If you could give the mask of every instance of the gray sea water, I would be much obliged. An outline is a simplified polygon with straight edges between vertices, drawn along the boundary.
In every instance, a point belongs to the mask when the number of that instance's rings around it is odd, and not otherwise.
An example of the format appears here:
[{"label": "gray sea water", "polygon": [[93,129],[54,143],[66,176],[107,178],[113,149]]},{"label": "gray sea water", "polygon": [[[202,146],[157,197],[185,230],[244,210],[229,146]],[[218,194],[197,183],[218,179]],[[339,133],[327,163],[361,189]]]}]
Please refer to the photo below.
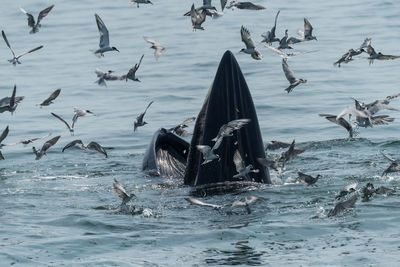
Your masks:
[{"label": "gray sea water", "polygon": [[[154,0],[154,5],[143,5],[138,8],[127,1],[20,1],[2,0],[0,24],[15,51],[21,53],[42,43],[45,48],[21,58],[22,64],[14,67],[6,61],[12,57],[4,42],[0,40],[0,97],[10,96],[13,85],[17,83],[17,95],[25,96],[12,117],[9,112],[0,114],[0,131],[9,125],[10,132],[4,143],[14,143],[20,140],[48,134],[63,136],[40,161],[36,161],[30,146],[11,146],[1,149],[6,159],[0,162],[0,265],[33,266],[187,266],[250,265],[273,266],[396,266],[400,264],[399,195],[376,196],[369,202],[358,201],[354,210],[336,218],[326,218],[327,211],[332,208],[337,191],[348,183],[357,182],[361,186],[368,182],[400,190],[400,175],[379,176],[389,164],[377,151],[384,150],[395,158],[400,158],[399,122],[400,113],[392,111],[383,112],[397,118],[391,125],[362,129],[357,139],[347,140],[347,131],[319,117],[318,113],[339,113],[344,107],[353,105],[352,96],[368,103],[399,92],[400,61],[375,61],[370,67],[365,55],[338,69],[331,64],[350,48],[357,48],[366,37],[371,37],[373,48],[386,54],[400,55],[400,1],[255,1],[268,9],[260,11],[225,10],[223,17],[216,19],[207,18],[204,31],[192,32],[190,19],[181,15],[189,10],[192,2],[175,0],[165,1]],[[295,141],[301,146],[307,146],[308,150],[287,164],[285,173],[279,177],[271,172],[278,184],[256,188],[238,193],[206,197],[204,201],[219,204],[228,203],[247,196],[256,196],[262,199],[253,205],[251,214],[237,207],[232,214],[191,205],[184,200],[191,190],[179,180],[148,177],[141,171],[141,163],[152,134],[160,127],[171,127],[188,117],[197,115],[224,52],[229,49],[234,52],[253,96],[264,141],[272,140]],[[286,28],[293,37],[306,16],[311,22],[318,40],[295,45],[296,51],[318,51],[292,58],[288,62],[297,77],[309,80],[288,95],[283,90],[289,85],[282,72],[281,59],[260,44],[260,34],[271,28],[277,10],[281,10],[277,28],[277,35],[282,37]],[[120,202],[112,187],[114,177],[137,195],[135,205],[153,210],[152,217],[124,215],[115,212]],[[145,57],[137,74],[142,82],[109,81],[107,87],[98,87],[94,68],[124,73],[137,62],[143,53]],[[116,46],[122,53],[110,52],[99,60],[89,50],[97,48],[99,36],[93,13],[98,13],[109,29],[111,45]],[[54,112],[69,120],[72,116],[74,106],[92,110],[97,116],[80,118],[77,123],[75,136],[71,137],[66,128],[49,113]],[[61,152],[63,146],[77,137],[85,142],[96,141],[105,146],[110,156],[107,160],[99,153],[73,150]],[[264,59],[256,62],[248,55],[237,53],[243,46],[240,36],[240,25],[247,26]],[[25,15],[18,10],[20,6],[37,16],[38,12],[53,3],[55,7],[43,21],[39,34],[30,35]],[[301,183],[292,183],[298,170],[314,175],[323,174],[316,187],[306,187]],[[143,36],[152,37],[166,47],[165,53],[156,61]],[[153,103],[146,116],[147,125],[133,132],[133,120],[152,99]],[[53,105],[41,109],[34,104],[41,102],[57,88],[63,89]],[[399,100],[392,100],[392,106],[400,108]],[[44,139],[34,143],[40,147]]]}]

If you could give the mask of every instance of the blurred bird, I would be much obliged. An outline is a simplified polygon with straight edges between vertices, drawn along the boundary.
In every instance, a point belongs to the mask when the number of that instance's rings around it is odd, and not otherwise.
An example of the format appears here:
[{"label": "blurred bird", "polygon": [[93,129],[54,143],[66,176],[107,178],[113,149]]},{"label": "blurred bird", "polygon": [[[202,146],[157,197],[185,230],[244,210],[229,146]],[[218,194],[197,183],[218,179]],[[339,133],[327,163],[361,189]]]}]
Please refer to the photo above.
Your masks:
[{"label": "blurred bird", "polygon": [[264,6],[258,5],[251,2],[247,2],[231,1],[229,6],[226,6],[227,9],[233,8],[232,9],[236,8],[240,9],[255,10],[259,10],[266,9]]},{"label": "blurred bird", "polygon": [[90,142],[86,147],[81,140],[74,140],[66,145],[62,150],[63,153],[65,150],[75,146],[78,147],[83,150],[87,150],[91,148],[92,148],[101,153],[107,158],[108,156],[105,149],[102,146],[95,142]]},{"label": "blurred bird", "polygon": [[34,19],[33,15],[32,15],[24,10],[23,8],[20,8],[21,12],[23,12],[26,16],[27,14],[28,26],[32,28],[32,29],[29,34],[33,34],[39,31],[39,29],[41,26],[40,21],[46,16],[47,16],[54,6],[55,5],[52,5],[42,10],[39,14],[37,20],[36,24]]},{"label": "blurred bird", "polygon": [[[7,126],[3,131],[0,137],[0,149],[4,146],[6,145],[2,144],[3,141],[7,136],[9,132],[9,127]],[[1,149],[0,152],[0,160],[4,160],[5,159],[3,155],[2,154]]]},{"label": "blurred bird", "polygon": [[226,137],[233,136],[233,132],[240,129],[251,121],[250,119],[236,119],[238,120],[233,120],[221,126],[218,133],[216,137],[211,140],[215,142],[214,146],[214,150],[216,150],[221,144],[224,137]]},{"label": "blurred bird", "polygon": [[95,117],[95,114],[89,110],[86,110],[78,108],[79,107],[74,107],[74,113],[75,113],[72,119],[72,126],[71,128],[73,129],[76,122],[79,117],[82,117],[88,115],[94,115]]},{"label": "blurred bird", "polygon": [[249,30],[243,26],[241,28],[241,37],[243,42],[246,46],[246,48],[242,48],[239,52],[244,52],[242,53],[250,54],[252,58],[256,60],[260,60],[263,58],[260,52],[256,50],[255,46],[251,38]]},{"label": "blurred bird", "polygon": [[356,191],[357,183],[354,183],[350,184],[346,186],[339,191],[338,195],[336,195],[335,199],[338,200],[339,200],[343,197],[352,192],[355,192]]},{"label": "blurred bird", "polygon": [[197,118],[195,117],[190,117],[178,125],[174,127],[169,129],[169,130],[167,131],[172,132],[180,136],[186,137],[190,135],[191,134],[184,129],[185,128],[189,127],[188,126],[187,124],[194,121]]},{"label": "blurred bird", "polygon": [[204,160],[202,164],[203,165],[204,165],[216,159],[219,159],[219,155],[214,153],[214,149],[215,151],[218,147],[217,148],[215,143],[214,145],[211,149],[211,147],[207,145],[198,145],[196,146],[198,150],[202,153],[203,159]]},{"label": "blurred bird", "polygon": [[399,172],[400,170],[400,160],[397,160],[393,159],[381,151],[380,152],[385,158],[391,162],[390,166],[382,173],[382,176],[387,175],[389,173],[395,172]]},{"label": "blurred bird", "polygon": [[200,30],[204,30],[204,28],[200,25],[205,21],[206,17],[206,14],[204,10],[203,9],[199,11],[199,12],[195,10],[194,4],[192,4],[190,14],[192,23],[193,31]]},{"label": "blurred bird", "polygon": [[288,65],[285,59],[282,59],[282,66],[285,76],[286,77],[290,84],[290,86],[284,90],[288,93],[289,93],[297,86],[302,83],[306,83],[308,81],[304,79],[296,79],[293,72],[290,70]]},{"label": "blurred bird", "polygon": [[253,169],[253,166],[250,164],[246,166],[244,161],[243,160],[239,151],[240,150],[236,150],[233,157],[233,161],[235,165],[237,173],[237,174],[233,176],[233,178],[250,180],[249,175],[249,173],[254,172],[252,173],[257,173],[260,171],[257,169]]},{"label": "blurred bird", "polygon": [[147,124],[147,123],[148,122],[144,121],[144,117],[148,109],[152,104],[155,101],[151,101],[146,108],[144,112],[143,112],[139,115],[137,117],[134,121],[134,132],[135,132],[137,128],[143,126]]},{"label": "blurred bird", "polygon": [[342,201],[336,204],[334,208],[328,212],[328,217],[336,216],[340,214],[349,209],[353,208],[358,198],[358,196],[359,195],[355,194],[347,200],[346,201]]},{"label": "blurred bird", "polygon": [[42,103],[36,105],[40,105],[40,109],[41,108],[44,106],[48,106],[53,103],[53,99],[54,101],[59,95],[61,91],[61,89],[58,89],[54,91],[47,99],[42,102]]},{"label": "blurred bird", "polygon": [[270,31],[266,31],[268,32],[262,34],[261,37],[263,37],[263,40],[260,42],[264,42],[271,45],[274,42],[280,42],[280,39],[276,37],[276,33],[275,35],[277,20],[278,16],[280,12],[280,10],[279,10],[276,15],[275,20],[274,26],[272,27]]},{"label": "blurred bird", "polygon": [[328,120],[338,125],[343,127],[347,130],[349,134],[349,138],[353,138],[353,137],[356,133],[351,124],[345,119],[341,117],[338,120],[336,115],[326,114],[319,114],[319,116],[324,117]]},{"label": "blurred bird", "polygon": [[29,53],[31,53],[40,49],[43,48],[43,45],[40,46],[30,50],[28,52],[18,55],[17,56],[11,47],[5,34],[3,30],[2,32],[2,35],[4,40],[6,44],[10,50],[13,56],[13,59],[7,60],[15,66],[17,65],[15,64],[21,64],[21,62],[19,60],[21,57]]},{"label": "blurred bird", "polygon": [[141,82],[136,76],[136,72],[139,68],[141,63],[144,56],[144,54],[143,54],[140,59],[139,63],[137,63],[129,70],[127,74],[122,76],[122,80],[123,79],[125,78],[126,81],[128,81],[128,79],[139,82]]},{"label": "blurred bird", "polygon": [[[9,99],[9,101],[4,101],[2,99],[2,102],[6,103],[8,102],[8,106],[7,104],[4,104],[0,105],[0,113],[2,113],[6,111],[8,111],[12,114],[16,109],[19,102],[16,101],[16,85],[14,85],[14,89],[13,90],[12,95]],[[22,101],[23,97],[21,100]]]},{"label": "blurred bird", "polygon": [[124,187],[114,178],[114,180],[113,187],[118,196],[122,199],[122,203],[120,205],[120,211],[124,213],[131,212],[132,208],[127,205],[128,202],[133,198],[137,196],[133,193],[132,192],[129,196],[127,193]]},{"label": "blurred bird", "polygon": [[299,179],[305,182],[306,184],[306,186],[315,185],[315,184],[318,180],[318,179],[322,177],[322,176],[318,174],[316,177],[312,177],[311,175],[308,175],[301,172],[298,172]]},{"label": "blurred bird", "polygon": [[135,3],[137,4],[137,8],[139,8],[139,4],[150,4],[154,5],[153,4],[150,0],[132,0],[130,1],[134,4]]},{"label": "blurred bird", "polygon": [[165,49],[162,45],[152,39],[148,37],[143,37],[145,41],[153,45],[149,48],[151,48],[155,50],[154,53],[155,58],[157,61],[161,54]]},{"label": "blurred bird", "polygon": [[44,144],[41,149],[38,150],[34,147],[31,148],[36,156],[35,160],[36,159],[37,160],[41,159],[44,154],[45,156],[47,151],[51,146],[55,145],[61,136],[57,136],[53,138],[44,143]]},{"label": "blurred bird", "polygon": [[109,42],[109,33],[107,28],[102,20],[97,13],[96,15],[95,13],[95,17],[98,28],[100,35],[99,49],[95,50],[94,53],[95,55],[99,57],[104,56],[104,53],[110,51],[114,51],[121,52],[115,47],[110,47]]},{"label": "blurred bird", "polygon": [[113,71],[109,70],[108,72],[104,72],[97,68],[96,68],[95,72],[97,76],[99,79],[96,81],[94,82],[98,84],[98,85],[102,85],[107,87],[107,85],[105,81],[119,80],[123,80],[125,77],[120,76],[116,75],[112,75]]}]

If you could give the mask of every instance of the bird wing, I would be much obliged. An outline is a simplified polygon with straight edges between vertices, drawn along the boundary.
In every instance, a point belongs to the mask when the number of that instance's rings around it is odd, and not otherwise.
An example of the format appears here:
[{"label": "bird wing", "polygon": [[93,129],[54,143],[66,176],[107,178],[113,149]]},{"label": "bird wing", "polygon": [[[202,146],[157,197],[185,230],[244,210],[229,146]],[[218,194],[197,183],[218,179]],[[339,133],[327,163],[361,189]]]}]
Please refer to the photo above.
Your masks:
[{"label": "bird wing", "polygon": [[228,0],[220,0],[221,6],[221,10],[223,11],[226,5]]},{"label": "bird wing", "polygon": [[106,151],[101,145],[96,142],[92,142],[94,141],[90,142],[87,146],[88,148],[92,148],[99,152],[100,153],[102,153],[107,158],[108,156]]},{"label": "bird wing", "polygon": [[15,107],[13,106],[17,103],[15,103],[16,89],[16,85],[14,85],[14,86],[11,98],[10,97],[10,102],[9,106],[11,107]]},{"label": "bird wing", "polygon": [[233,161],[235,165],[236,169],[236,170],[239,174],[241,172],[245,169],[245,165],[241,156],[239,150],[236,150],[233,157]]},{"label": "bird wing", "polygon": [[115,179],[114,180],[114,181],[113,185],[114,189],[118,196],[122,199],[129,198],[129,196],[126,192],[123,186]]},{"label": "bird wing", "polygon": [[311,179],[309,178],[313,179],[312,178],[310,175],[305,174],[301,172],[298,172],[298,175],[300,179],[306,182],[307,182]]},{"label": "bird wing", "polygon": [[[296,33],[297,33],[297,34],[301,39],[302,40],[297,40],[300,42],[304,40],[305,34],[303,30],[299,29],[298,29]],[[292,38],[296,39],[297,38],[291,37]]]},{"label": "bird wing", "polygon": [[186,119],[181,123],[181,125],[185,125],[192,122],[197,118],[195,117],[191,117]]},{"label": "bird wing", "polygon": [[290,70],[288,65],[285,59],[282,59],[282,67],[285,75],[287,79],[291,84],[295,82],[296,80],[295,76],[294,78],[294,73]]},{"label": "bird wing", "polygon": [[31,14],[27,12],[22,8],[20,8],[21,12],[22,12],[27,15],[28,25],[30,27],[34,27],[35,25],[35,20],[32,14]]},{"label": "bird wing", "polygon": [[55,90],[48,98],[41,103],[41,105],[45,105],[49,103],[57,98],[61,91],[60,87],[59,89]]},{"label": "bird wing", "polygon": [[220,209],[224,207],[224,205],[218,205],[214,204],[206,203],[195,198],[189,197],[183,199],[185,199],[185,200],[194,205],[196,205],[210,207],[217,209]]},{"label": "bird wing", "polygon": [[311,24],[308,20],[309,19],[304,18],[304,37],[311,36],[312,34],[312,32],[313,28]]},{"label": "bird wing", "polygon": [[341,113],[337,115],[336,119],[338,120],[347,114],[352,115],[358,117],[368,118],[369,116],[363,111],[361,111],[351,107],[348,107],[344,109]]},{"label": "bird wing", "polygon": [[42,44],[41,46],[34,48],[24,53],[17,56],[16,55],[16,59],[18,59],[23,56],[29,53],[31,53],[40,49],[44,47],[43,46]]},{"label": "bird wing", "polygon": [[274,38],[275,34],[276,27],[278,16],[280,13],[280,11],[279,9],[276,15],[274,25],[271,30],[271,34]]},{"label": "bird wing", "polygon": [[382,152],[381,150],[380,152],[385,158],[394,163],[397,161],[395,160]]},{"label": "bird wing", "polygon": [[243,26],[241,28],[241,36],[242,40],[246,46],[247,49],[254,49],[255,47],[255,46],[251,38],[249,30]]},{"label": "bird wing", "polygon": [[83,142],[80,140],[75,140],[71,142],[66,145],[62,150],[63,153],[66,149],[68,149],[77,145],[79,145],[83,146]]},{"label": "bird wing", "polygon": [[271,141],[267,144],[266,149],[267,150],[274,150],[282,148],[286,148],[290,146],[290,143],[278,141]]},{"label": "bird wing", "polygon": [[394,118],[392,118],[387,115],[382,115],[378,116],[375,116],[371,117],[371,121],[373,125],[386,125],[390,122],[393,122],[394,120]]},{"label": "bird wing", "polygon": [[248,198],[246,197],[244,201],[238,200],[234,201],[231,206],[231,207],[240,206],[245,206],[249,205],[254,202],[258,200],[260,198],[258,198],[254,196],[250,196],[250,198]]},{"label": "bird wing", "polygon": [[52,146],[57,143],[57,142],[61,136],[57,136],[53,138],[44,143],[44,144],[41,149],[41,152],[45,152]]},{"label": "bird wing", "polygon": [[369,44],[370,45],[367,45],[366,49],[367,53],[371,56],[376,55],[376,53],[373,47]]},{"label": "bird wing", "polygon": [[258,10],[264,9],[266,8],[260,5],[255,4],[251,2],[237,2],[236,7],[240,9]]},{"label": "bird wing", "polygon": [[366,48],[371,45],[371,38],[366,38],[362,44],[361,44],[359,49],[361,50],[362,49]]},{"label": "bird wing", "polygon": [[96,21],[100,35],[100,40],[99,47],[101,48],[109,46],[109,33],[104,23],[100,17],[98,16],[100,15],[95,14]]},{"label": "bird wing", "polygon": [[148,109],[152,104],[154,101],[151,101],[146,108],[144,112],[144,115],[146,113]]},{"label": "bird wing", "polygon": [[52,5],[44,9],[39,13],[37,23],[35,24],[39,25],[40,21],[46,16],[47,16],[50,11],[51,11],[54,6],[55,5]]},{"label": "bird wing", "polygon": [[96,68],[95,72],[97,76],[98,77],[102,77],[104,75],[104,71],[103,73],[100,69]]},{"label": "bird wing", "polygon": [[2,31],[2,35],[5,42],[8,47],[11,51],[14,57],[15,57],[15,54],[9,43],[7,38],[4,32],[5,31]]},{"label": "bird wing", "polygon": [[211,147],[206,145],[198,145],[196,146],[199,151],[204,155],[208,153],[211,149]]},{"label": "bird wing", "polygon": [[319,114],[320,116],[324,117],[328,120],[332,122],[345,128],[346,130],[350,132],[352,130],[352,126],[351,125],[348,121],[343,118],[341,118],[338,120],[335,118],[338,116],[327,114]]},{"label": "bird wing", "polygon": [[55,113],[51,113],[53,116],[57,118],[65,124],[70,131],[72,129],[68,123],[62,118],[56,114]]},{"label": "bird wing", "polygon": [[9,128],[8,125],[2,133],[0,137],[0,145],[1,143],[7,136],[9,132]]}]

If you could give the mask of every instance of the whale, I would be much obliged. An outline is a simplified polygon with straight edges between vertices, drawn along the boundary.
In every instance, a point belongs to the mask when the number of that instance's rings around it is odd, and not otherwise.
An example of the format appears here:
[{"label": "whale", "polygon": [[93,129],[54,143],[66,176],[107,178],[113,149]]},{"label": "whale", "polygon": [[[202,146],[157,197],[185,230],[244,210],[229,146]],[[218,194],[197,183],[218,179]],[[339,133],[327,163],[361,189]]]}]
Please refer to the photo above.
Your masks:
[{"label": "whale", "polygon": [[[260,164],[257,158],[265,158],[264,147],[256,111],[251,94],[239,65],[232,53],[228,50],[224,54],[220,62],[214,79],[206,95],[205,99],[197,117],[190,143],[168,130],[161,128],[156,131],[145,153],[142,166],[143,171],[166,177],[175,177],[182,180],[183,184],[200,188],[226,188],[235,185],[262,184],[270,184],[271,181],[268,168]],[[233,132],[231,136],[224,137],[221,144],[215,152],[220,158],[204,164],[201,152],[197,149],[197,145],[206,145],[213,147],[215,138],[219,131],[221,126],[231,121],[240,119],[247,119],[251,121],[240,129]],[[237,173],[233,158],[236,151],[240,153],[245,166],[252,165],[257,171],[239,179],[234,177]]]}]

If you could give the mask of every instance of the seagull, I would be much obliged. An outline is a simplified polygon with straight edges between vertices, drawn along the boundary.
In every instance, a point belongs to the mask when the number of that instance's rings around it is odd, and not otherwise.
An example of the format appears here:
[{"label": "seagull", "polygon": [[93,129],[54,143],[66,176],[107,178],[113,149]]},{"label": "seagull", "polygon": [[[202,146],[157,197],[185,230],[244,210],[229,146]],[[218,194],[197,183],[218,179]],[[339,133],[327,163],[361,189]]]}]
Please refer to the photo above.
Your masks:
[{"label": "seagull", "polygon": [[327,216],[329,217],[336,216],[348,209],[353,208],[358,198],[358,196],[359,195],[355,194],[347,200],[346,201],[342,201],[336,204],[335,207],[331,210],[329,212]]},{"label": "seagull", "polygon": [[206,13],[203,8],[199,11],[196,11],[194,4],[192,4],[190,14],[192,23],[193,31],[197,30],[204,30],[204,28],[200,25],[205,21],[206,17]]},{"label": "seagull", "polygon": [[146,108],[144,112],[143,112],[139,115],[137,117],[134,121],[134,132],[135,132],[137,128],[143,126],[147,124],[147,122],[143,120],[146,113],[148,109],[152,104],[155,101],[151,101]]},{"label": "seagull", "polygon": [[47,99],[42,102],[42,103],[36,105],[40,105],[40,109],[41,108],[44,106],[48,106],[53,103],[53,99],[54,100],[57,98],[61,91],[60,87],[59,89],[55,90]]},{"label": "seagull", "polygon": [[[203,13],[208,16],[214,17],[215,16],[219,16],[221,15],[213,5],[212,7],[211,0],[203,0],[203,5],[195,9],[195,10],[198,14]],[[227,0],[221,0],[221,6],[222,10],[223,10],[226,4]],[[191,13],[192,11],[190,10],[183,15],[186,16],[192,16]]]},{"label": "seagull", "polygon": [[63,153],[65,150],[70,148],[76,146],[83,150],[87,150],[91,148],[92,148],[101,153],[107,158],[108,156],[105,149],[102,146],[95,142],[90,142],[86,147],[81,140],[74,140],[66,145],[62,150]]},{"label": "seagull", "polygon": [[251,2],[247,2],[231,1],[229,6],[225,7],[228,8],[235,8],[251,10],[258,10],[267,9],[264,6],[258,5]]},{"label": "seagull", "polygon": [[347,130],[349,134],[349,138],[353,138],[353,134],[354,136],[356,133],[353,128],[351,124],[346,120],[343,118],[337,119],[337,117],[336,115],[326,114],[319,114],[319,116],[324,117],[328,120],[334,123],[343,127]]},{"label": "seagull", "polygon": [[317,38],[316,37],[312,35],[313,28],[311,24],[308,20],[309,19],[304,18],[304,31],[300,30],[298,30],[298,34],[304,42],[305,41],[316,40],[317,42]]},{"label": "seagull", "polygon": [[41,26],[40,21],[46,16],[47,16],[54,6],[55,5],[51,5],[40,12],[37,19],[37,21],[35,24],[35,20],[33,16],[34,15],[32,15],[24,10],[25,9],[21,8],[20,9],[26,16],[27,14],[28,26],[32,28],[32,29],[29,34],[33,34],[39,31],[39,29]]},{"label": "seagull", "polygon": [[74,126],[78,118],[81,117],[91,114],[95,116],[95,114],[89,110],[79,109],[81,108],[75,107],[74,106],[74,111],[75,115],[73,116],[72,121],[73,121],[71,129],[72,128],[74,128]]},{"label": "seagull", "polygon": [[366,50],[369,55],[368,60],[369,60],[369,64],[371,65],[375,59],[380,60],[392,60],[398,58],[400,58],[400,56],[389,55],[385,55],[380,52],[376,53],[376,52],[373,47],[372,47],[370,43],[369,43],[367,47],[366,46]]},{"label": "seagull", "polygon": [[46,151],[52,146],[55,145],[61,136],[57,136],[53,138],[44,143],[44,144],[41,149],[38,150],[34,147],[31,148],[36,156],[35,160],[36,159],[37,160],[41,159],[43,155],[46,155]]},{"label": "seagull", "polygon": [[276,48],[280,50],[285,49],[293,49],[292,47],[288,45],[288,31],[286,28],[285,32],[285,36],[280,40],[279,44],[280,45]]},{"label": "seagull", "polygon": [[338,65],[336,66],[340,67],[341,63],[347,63],[353,60],[353,56],[355,56],[360,54],[364,51],[360,50],[358,50],[350,49],[347,53],[343,54],[341,58],[332,64],[335,66]]},{"label": "seagull", "polygon": [[344,187],[344,188],[340,190],[338,194],[335,198],[336,200],[340,200],[343,197],[352,192],[355,192],[356,191],[357,183],[354,183],[350,184]]},{"label": "seagull", "polygon": [[382,174],[382,176],[387,175],[389,173],[395,172],[399,172],[400,170],[400,161],[398,160],[393,159],[381,151],[380,152],[385,158],[391,162],[391,164]]},{"label": "seagull", "polygon": [[5,42],[8,47],[12,53],[13,57],[13,59],[7,60],[15,66],[17,65],[15,64],[21,64],[21,62],[19,60],[21,57],[29,53],[31,53],[40,49],[43,48],[43,45],[40,46],[30,50],[27,52],[16,56],[15,53],[11,47],[5,34],[3,30],[2,33],[2,35]]},{"label": "seagull", "polygon": [[278,172],[281,172],[281,168],[279,166],[277,161],[276,160],[272,160],[265,158],[257,158],[257,161],[262,165],[268,168],[271,168]]},{"label": "seagull", "polygon": [[126,75],[122,76],[127,82],[128,80],[128,79],[139,82],[141,82],[136,76],[136,72],[139,68],[141,63],[144,56],[144,54],[143,54],[140,59],[139,63],[137,63],[130,69]]},{"label": "seagull", "polygon": [[195,117],[190,117],[178,125],[174,127],[169,129],[168,131],[177,134],[179,136],[188,137],[186,136],[192,135],[183,128],[186,128],[189,126],[187,124],[192,122],[197,118]]},{"label": "seagull", "polygon": [[274,26],[272,27],[270,31],[266,31],[268,32],[262,34],[261,37],[263,37],[263,40],[260,42],[264,42],[267,43],[271,45],[274,42],[280,42],[280,39],[276,37],[276,33],[275,35],[277,20],[278,16],[280,12],[280,10],[279,10],[276,15],[275,20]]},{"label": "seagull", "polygon": [[214,149],[215,150],[219,147],[222,142],[223,138],[226,137],[233,136],[233,131],[238,130],[247,124],[252,120],[248,119],[236,119],[238,120],[233,120],[221,126],[218,133],[216,137],[211,140],[215,142]]},{"label": "seagull", "polygon": [[253,59],[257,60],[261,60],[262,58],[262,56],[260,52],[256,50],[255,46],[251,38],[249,30],[243,26],[241,28],[241,36],[242,40],[246,46],[246,48],[242,48],[239,52],[243,52],[247,54],[250,54]]},{"label": "seagull", "polygon": [[318,174],[315,178],[310,175],[305,174],[301,172],[298,172],[299,179],[304,181],[306,184],[306,186],[315,185],[315,184],[318,180],[318,179],[322,177],[322,176]]},{"label": "seagull", "polygon": [[162,51],[166,50],[165,49],[162,45],[152,39],[148,37],[143,37],[145,41],[146,41],[151,44],[153,45],[149,48],[153,48],[155,50],[154,55],[157,61],[160,56]]},{"label": "seagull", "polygon": [[363,110],[358,110],[354,108],[350,107],[347,107],[338,114],[336,118],[338,120],[346,115],[359,117],[366,118],[370,118],[370,114],[367,112]]},{"label": "seagull", "polygon": [[23,144],[25,146],[29,144],[34,142],[35,141],[48,137],[52,134],[50,133],[46,135],[41,137],[34,138],[22,140],[16,143],[12,144],[7,144],[7,146],[14,145]]},{"label": "seagull", "polygon": [[285,163],[289,161],[294,157],[299,154],[303,153],[306,149],[305,147],[295,149],[295,140],[293,140],[288,150],[282,153],[280,159],[283,160],[283,164],[282,168],[284,167]]},{"label": "seagull", "polygon": [[109,70],[108,72],[104,72],[97,68],[96,68],[95,72],[97,76],[99,79],[96,81],[94,82],[98,84],[98,85],[102,85],[107,87],[107,85],[105,81],[114,80],[121,80],[125,78],[125,77],[120,76],[116,75],[112,75],[113,71]]},{"label": "seagull", "polygon": [[275,150],[283,148],[285,148],[289,147],[291,143],[278,141],[269,141],[271,142],[267,143],[265,150]]},{"label": "seagull", "polygon": [[153,4],[150,0],[131,0],[132,3],[136,3],[137,4],[137,8],[139,8],[139,4],[150,4],[154,5]]},{"label": "seagull", "polygon": [[251,213],[251,210],[249,206],[252,203],[258,200],[259,198],[252,196],[249,198],[244,198],[244,200],[237,200],[232,203],[231,208],[238,206],[244,206],[249,214]]},{"label": "seagull", "polygon": [[[7,108],[5,109],[6,106],[10,106],[11,98],[12,97],[7,97],[0,99],[0,113],[4,112],[5,111],[9,109]],[[17,104],[19,104],[24,98],[24,96],[15,96],[14,99],[14,105]]]},{"label": "seagull", "polygon": [[[2,144],[3,141],[7,136],[9,132],[9,128],[8,125],[2,133],[0,137],[0,149],[3,147],[4,146],[6,145]],[[0,152],[0,160],[4,160],[5,159],[2,154],[1,151],[1,149]]]},{"label": "seagull", "polygon": [[110,47],[109,44],[109,33],[104,23],[101,19],[98,14],[95,14],[96,21],[100,35],[99,49],[95,50],[94,53],[96,56],[101,57],[99,56],[104,56],[104,53],[110,51],[116,51],[121,52],[115,47]]},{"label": "seagull", "polygon": [[237,173],[237,174],[232,177],[237,179],[242,178],[246,178],[250,177],[247,175],[252,172],[254,173],[258,173],[260,171],[257,169],[253,169],[253,167],[250,163],[248,166],[245,166],[245,162],[243,160],[239,151],[240,150],[236,150],[233,157],[233,161],[235,165]]},{"label": "seagull", "polygon": [[122,203],[120,204],[120,208],[121,212],[130,212],[131,210],[131,208],[127,206],[127,203],[133,198],[137,196],[133,193],[132,192],[129,196],[127,193],[124,187],[114,178],[114,182],[113,185],[114,189],[118,196],[122,199]]},{"label": "seagull", "polygon": [[65,120],[58,115],[54,113],[51,113],[53,116],[57,118],[65,124],[70,132],[71,136],[74,135],[74,129],[71,127],[70,126]]},{"label": "seagull", "polygon": [[[14,111],[15,111],[18,104],[18,102],[16,100],[16,85],[14,85],[14,87],[12,95],[8,102],[8,105],[1,105],[0,108],[0,113],[4,113],[2,112],[7,111],[11,112],[12,115]],[[5,100],[4,102],[6,102]]]},{"label": "seagull", "polygon": [[286,61],[286,59],[282,59],[282,67],[285,75],[290,84],[290,86],[284,90],[288,93],[289,93],[297,86],[302,83],[306,83],[308,81],[304,79],[297,79],[294,77],[294,73],[290,70],[288,65]]},{"label": "seagull", "polygon": [[196,146],[198,150],[202,153],[203,159],[204,160],[202,164],[203,165],[204,165],[216,159],[219,159],[219,155],[214,153],[214,149],[215,150],[219,147],[216,147],[217,142],[212,148],[210,146],[206,145],[198,145]]},{"label": "seagull", "polygon": [[189,197],[184,198],[186,201],[194,205],[204,206],[206,207],[210,207],[216,209],[221,209],[225,207],[227,205],[218,205],[214,204],[206,203],[195,198]]}]

